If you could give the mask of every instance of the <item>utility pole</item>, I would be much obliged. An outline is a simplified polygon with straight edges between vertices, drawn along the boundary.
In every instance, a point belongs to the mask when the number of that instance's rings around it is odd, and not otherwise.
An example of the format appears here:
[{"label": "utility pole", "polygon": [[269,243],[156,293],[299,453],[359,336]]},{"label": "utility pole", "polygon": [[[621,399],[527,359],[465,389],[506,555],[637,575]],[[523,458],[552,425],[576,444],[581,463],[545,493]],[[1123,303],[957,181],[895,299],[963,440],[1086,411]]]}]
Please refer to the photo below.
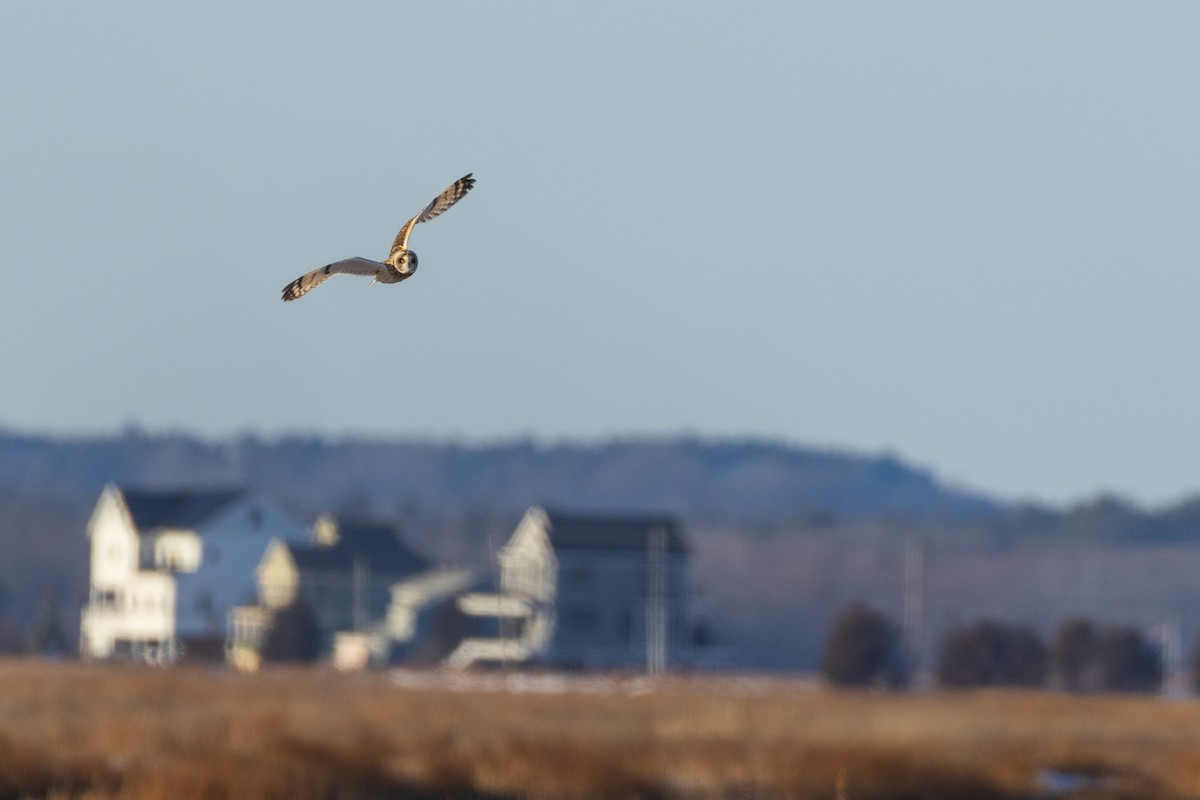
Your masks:
[{"label": "utility pole", "polygon": [[903,655],[910,680],[918,680],[922,667],[924,584],[924,546],[919,538],[914,537],[909,539],[906,545],[904,557],[904,587],[902,636],[903,642]]},{"label": "utility pole", "polygon": [[356,556],[353,561],[352,572],[352,623],[354,631],[361,632],[367,627],[367,598],[368,566],[362,556]]},{"label": "utility pole", "polygon": [[647,570],[646,635],[646,668],[649,675],[656,676],[662,674],[665,668],[667,652],[667,614],[666,531],[661,527],[656,527],[650,531],[647,541]]}]

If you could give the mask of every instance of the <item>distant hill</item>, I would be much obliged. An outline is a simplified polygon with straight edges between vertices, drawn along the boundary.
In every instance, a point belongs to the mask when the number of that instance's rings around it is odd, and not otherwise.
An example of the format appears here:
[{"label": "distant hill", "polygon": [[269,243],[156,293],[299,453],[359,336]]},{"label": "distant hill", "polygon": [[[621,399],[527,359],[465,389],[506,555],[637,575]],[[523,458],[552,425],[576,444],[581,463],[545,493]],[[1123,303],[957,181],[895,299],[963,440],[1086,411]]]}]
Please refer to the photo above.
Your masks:
[{"label": "distant hill", "polygon": [[408,504],[457,509],[479,505],[516,511],[536,502],[584,509],[657,510],[693,517],[767,521],[820,512],[850,519],[895,515],[919,518],[960,518],[997,512],[1001,505],[983,495],[944,486],[930,472],[908,465],[893,456],[869,456],[750,440],[708,440],[693,438],[629,439],[592,444],[540,444],[530,441],[469,445],[437,442],[289,437],[270,439],[248,436],[218,442],[177,434],[149,435],[133,431],[107,437],[59,437],[0,432],[0,485],[14,490],[47,492],[73,499],[94,498],[107,481],[150,486],[255,484],[305,507],[325,509],[347,505],[386,514]]},{"label": "distant hill", "polygon": [[[593,444],[516,442],[470,445],[443,442],[248,436],[216,442],[186,435],[128,432],[102,437],[59,437],[0,432],[0,618],[0,652],[11,646],[12,632],[27,633],[47,600],[59,603],[63,627],[74,636],[87,587],[86,521],[104,483],[165,487],[257,484],[303,513],[369,514],[397,523],[410,544],[436,560],[472,564],[487,573],[496,547],[506,539],[524,508],[533,502],[585,510],[653,510],[677,513],[686,520],[695,555],[694,579],[716,642],[731,646],[744,666],[788,670],[814,668],[829,621],[847,602],[867,600],[899,620],[907,549],[917,542],[925,549],[925,650],[931,655],[946,627],[983,616],[1029,622],[1045,632],[1068,614],[1149,625],[1170,614],[1182,620],[1200,599],[1194,576],[1200,562],[1200,496],[1166,508],[1148,511],[1114,497],[1099,497],[1066,509],[1000,503],[983,495],[944,486],[934,475],[889,456],[871,456],[753,441],[684,438],[628,439]],[[1180,629],[1186,643],[1196,634],[1190,623]]]}]

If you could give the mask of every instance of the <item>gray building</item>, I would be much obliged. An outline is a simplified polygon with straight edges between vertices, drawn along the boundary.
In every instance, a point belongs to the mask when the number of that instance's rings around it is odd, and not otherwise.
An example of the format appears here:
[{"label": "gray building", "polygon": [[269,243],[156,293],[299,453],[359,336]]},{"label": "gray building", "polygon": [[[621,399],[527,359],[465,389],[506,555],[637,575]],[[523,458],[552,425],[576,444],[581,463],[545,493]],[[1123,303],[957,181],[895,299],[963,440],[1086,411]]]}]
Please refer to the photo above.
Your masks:
[{"label": "gray building", "polygon": [[311,544],[298,544],[280,540],[272,541],[263,554],[257,570],[260,604],[264,609],[275,610],[301,600],[314,611],[319,626],[328,640],[337,631],[360,631],[387,614],[393,585],[428,569],[430,565],[427,559],[406,545],[392,526],[361,521],[337,521],[325,515],[314,524]]},{"label": "gray building", "polygon": [[474,593],[460,597],[459,606],[467,615],[496,619],[496,635],[466,639],[449,659],[450,663],[463,666],[480,661],[521,661],[562,668],[662,670],[667,664],[689,663],[694,655],[688,571],[690,552],[679,521],[665,516],[584,515],[533,507],[528,510],[499,555],[500,591],[494,594]]}]

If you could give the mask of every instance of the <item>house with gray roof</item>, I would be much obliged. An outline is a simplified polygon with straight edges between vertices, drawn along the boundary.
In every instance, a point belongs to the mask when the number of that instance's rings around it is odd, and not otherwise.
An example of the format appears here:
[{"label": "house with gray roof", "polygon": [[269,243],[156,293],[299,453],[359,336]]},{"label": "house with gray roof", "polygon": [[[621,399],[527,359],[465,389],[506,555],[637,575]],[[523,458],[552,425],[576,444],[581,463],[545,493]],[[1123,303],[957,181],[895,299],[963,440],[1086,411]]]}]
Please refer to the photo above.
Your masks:
[{"label": "house with gray roof", "polygon": [[653,672],[690,660],[694,653],[689,574],[690,550],[681,524],[673,516],[581,514],[533,506],[528,510],[499,554],[499,593],[468,593],[458,600],[464,614],[495,619],[495,636],[467,638],[447,661],[463,667],[477,662],[525,662],[565,668],[647,669]]},{"label": "house with gray roof", "polygon": [[387,616],[393,586],[427,570],[431,562],[407,545],[393,526],[369,521],[339,520],[324,515],[313,525],[311,539],[303,544],[283,539],[271,542],[262,555],[257,568],[259,607],[271,612],[300,601],[311,608],[328,646],[336,632],[364,630],[374,622]]},{"label": "house with gray roof", "polygon": [[249,489],[167,490],[131,488],[110,484],[104,488],[86,528],[91,550],[89,598],[81,616],[81,654],[88,659],[124,658],[167,664],[186,654],[222,656],[227,610],[255,596],[254,567],[269,541],[299,538],[307,531],[303,523],[263,494]]}]

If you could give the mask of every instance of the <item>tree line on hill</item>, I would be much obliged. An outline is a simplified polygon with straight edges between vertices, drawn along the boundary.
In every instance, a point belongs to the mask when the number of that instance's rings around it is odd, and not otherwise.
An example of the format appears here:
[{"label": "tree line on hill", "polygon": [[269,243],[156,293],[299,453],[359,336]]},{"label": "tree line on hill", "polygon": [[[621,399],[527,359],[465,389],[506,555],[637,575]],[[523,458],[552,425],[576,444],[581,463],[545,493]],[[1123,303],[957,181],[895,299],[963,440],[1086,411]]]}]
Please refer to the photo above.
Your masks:
[{"label": "tree line on hill", "polygon": [[184,434],[148,434],[133,428],[115,436],[71,437],[19,434],[0,430],[0,487],[93,500],[107,482],[156,487],[252,485],[325,512],[350,504],[372,514],[394,513],[408,503],[456,510],[476,506],[520,511],[533,504],[666,512],[688,517],[715,516],[729,519],[772,520],[818,508],[846,519],[888,514],[955,518],[995,512],[1000,505],[981,494],[946,487],[933,474],[890,455],[868,455],[751,439],[702,439],[688,436],[627,438],[596,442],[539,442],[529,439],[475,445],[414,439],[334,439],[297,435],[269,438],[252,435],[212,441]]},{"label": "tree line on hill", "polygon": [[[948,630],[940,643],[933,673],[938,686],[945,688],[999,687],[1022,688],[1048,688],[1071,692],[1153,693],[1161,689],[1166,678],[1162,648],[1136,626],[1100,624],[1085,618],[1071,618],[1062,622],[1047,643],[1032,626],[984,619]],[[905,650],[901,629],[891,618],[865,604],[855,603],[845,608],[836,618],[826,640],[821,666],[822,676],[833,686],[903,689],[914,681],[912,658]],[[1200,642],[1191,659],[1192,684],[1200,691]]]}]

